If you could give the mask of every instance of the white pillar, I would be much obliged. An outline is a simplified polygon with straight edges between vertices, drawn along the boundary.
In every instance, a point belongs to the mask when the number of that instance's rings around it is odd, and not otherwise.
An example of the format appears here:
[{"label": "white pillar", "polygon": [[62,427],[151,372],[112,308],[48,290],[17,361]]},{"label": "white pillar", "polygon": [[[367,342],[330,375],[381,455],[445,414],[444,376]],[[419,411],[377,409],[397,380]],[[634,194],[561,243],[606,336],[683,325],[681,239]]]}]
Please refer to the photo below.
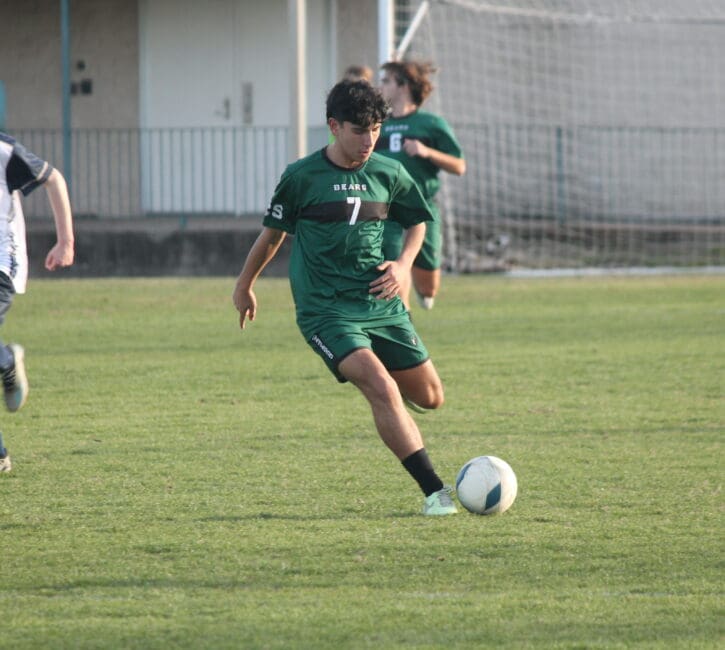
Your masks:
[{"label": "white pillar", "polygon": [[291,161],[307,155],[307,119],[306,66],[306,0],[288,0],[288,14],[291,58],[290,63],[290,120],[289,155]]},{"label": "white pillar", "polygon": [[378,0],[378,63],[380,65],[392,59],[394,48],[395,18],[394,20],[394,0]]}]

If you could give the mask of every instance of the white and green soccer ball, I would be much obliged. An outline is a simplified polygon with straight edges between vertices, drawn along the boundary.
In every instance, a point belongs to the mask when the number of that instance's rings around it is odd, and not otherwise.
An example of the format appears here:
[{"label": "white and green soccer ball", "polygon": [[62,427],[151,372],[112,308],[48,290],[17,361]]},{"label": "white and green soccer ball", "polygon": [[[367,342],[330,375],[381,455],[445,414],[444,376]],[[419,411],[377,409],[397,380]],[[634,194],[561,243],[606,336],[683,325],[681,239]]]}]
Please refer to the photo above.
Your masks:
[{"label": "white and green soccer ball", "polygon": [[463,506],[472,513],[484,515],[502,513],[509,509],[517,496],[517,478],[511,467],[506,461],[494,456],[479,456],[468,461],[460,470],[456,479],[456,492],[458,499]]}]

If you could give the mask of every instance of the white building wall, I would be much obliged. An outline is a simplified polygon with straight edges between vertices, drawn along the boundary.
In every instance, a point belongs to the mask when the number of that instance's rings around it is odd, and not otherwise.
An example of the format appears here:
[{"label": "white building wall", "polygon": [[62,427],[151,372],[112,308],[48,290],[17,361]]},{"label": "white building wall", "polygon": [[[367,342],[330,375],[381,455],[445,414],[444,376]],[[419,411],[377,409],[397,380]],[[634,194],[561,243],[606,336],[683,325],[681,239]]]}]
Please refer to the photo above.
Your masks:
[{"label": "white building wall", "polygon": [[[288,0],[211,0],[202,4],[192,0],[139,0],[141,101],[143,205],[146,212],[166,211],[235,213],[258,212],[265,208],[276,181],[289,158],[286,133],[290,120],[290,62]],[[324,99],[335,78],[332,0],[307,0],[307,90],[311,148],[321,146],[326,140]]]},{"label": "white building wall", "polygon": [[[141,73],[142,123],[146,127],[233,126],[285,126],[289,124],[289,34],[286,0],[212,0],[202,3],[191,0],[139,0],[141,45],[140,66]],[[331,59],[334,46],[331,0],[308,0],[308,49],[307,64],[308,86],[308,113],[311,126],[324,125],[324,94],[335,79],[335,67]]]}]

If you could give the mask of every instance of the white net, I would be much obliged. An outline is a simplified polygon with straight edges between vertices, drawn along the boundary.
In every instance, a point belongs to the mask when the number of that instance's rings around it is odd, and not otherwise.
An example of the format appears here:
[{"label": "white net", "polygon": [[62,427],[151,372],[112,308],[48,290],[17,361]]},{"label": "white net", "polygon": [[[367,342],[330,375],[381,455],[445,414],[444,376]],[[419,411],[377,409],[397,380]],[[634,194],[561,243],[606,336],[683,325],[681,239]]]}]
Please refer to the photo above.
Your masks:
[{"label": "white net", "polygon": [[471,271],[517,266],[536,268],[599,266],[708,266],[725,265],[725,64],[725,2],[719,0],[499,0],[433,0],[427,3],[407,2],[409,24],[417,7],[424,4],[423,20],[410,33],[404,57],[432,60],[439,70],[429,108],[447,117],[463,145],[469,167],[465,178],[448,178],[441,194],[447,261],[452,270]]}]

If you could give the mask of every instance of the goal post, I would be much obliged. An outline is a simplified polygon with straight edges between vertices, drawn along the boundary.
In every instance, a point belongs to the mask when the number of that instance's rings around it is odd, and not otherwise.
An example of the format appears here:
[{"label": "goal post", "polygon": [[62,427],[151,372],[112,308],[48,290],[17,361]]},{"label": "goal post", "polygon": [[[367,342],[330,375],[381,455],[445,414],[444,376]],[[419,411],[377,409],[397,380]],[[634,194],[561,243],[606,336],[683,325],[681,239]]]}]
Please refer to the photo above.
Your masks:
[{"label": "goal post", "polygon": [[725,266],[725,65],[725,4],[717,0],[469,0],[428,0],[405,3],[409,11],[408,28],[398,40],[397,56],[430,60],[439,68],[429,109],[442,114],[452,125],[464,149],[468,170],[463,178],[444,177],[441,197],[447,266],[454,271],[513,268],[672,266]]}]

